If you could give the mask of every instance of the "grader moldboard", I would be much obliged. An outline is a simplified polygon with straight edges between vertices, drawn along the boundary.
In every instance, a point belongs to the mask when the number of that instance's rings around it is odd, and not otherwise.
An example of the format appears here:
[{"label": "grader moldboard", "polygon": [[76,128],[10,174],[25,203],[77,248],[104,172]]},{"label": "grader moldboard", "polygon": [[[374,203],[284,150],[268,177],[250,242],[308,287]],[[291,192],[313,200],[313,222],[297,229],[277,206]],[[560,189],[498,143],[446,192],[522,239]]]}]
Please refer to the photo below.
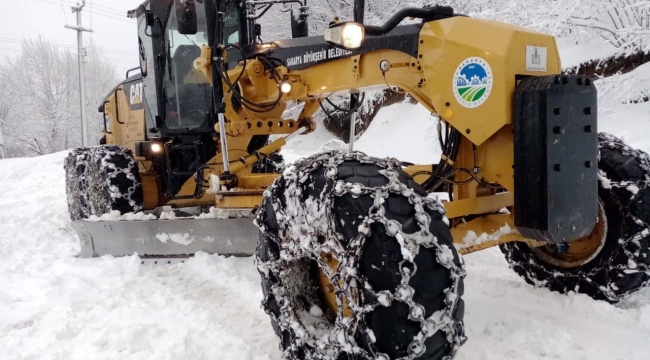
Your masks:
[{"label": "grader moldboard", "polygon": [[[451,359],[464,341],[464,269],[461,255],[499,245],[511,267],[530,284],[563,293],[578,292],[613,303],[647,285],[650,278],[650,158],[611,136],[597,133],[597,92],[590,78],[562,75],[555,38],[495,22],[472,19],[441,6],[402,9],[382,26],[363,26],[364,1],[355,1],[354,22],[333,21],[323,36],[308,36],[307,1],[149,0],[128,14],[138,20],[141,75],[130,77],[111,92],[100,109],[105,115],[103,146],[74,149],[65,162],[69,210],[82,240],[82,256],[137,254],[160,260],[202,252],[255,256],[264,294],[263,307],[269,315],[285,359]],[[381,86],[402,89],[439,119],[439,140],[443,154],[438,165],[412,165],[393,159],[377,159],[356,151],[334,151],[310,156],[282,169],[279,151],[291,138],[314,131],[313,115],[331,95],[351,95],[346,109],[353,121],[361,92]],[[291,13],[292,39],[262,43],[263,30],[256,22],[272,5],[296,4]],[[283,115],[289,105],[302,107],[295,120]],[[433,192],[448,192],[450,201],[440,204]],[[416,22],[398,26],[407,16]],[[392,146],[409,146],[397,138]],[[270,142],[269,135],[287,135]]]}]

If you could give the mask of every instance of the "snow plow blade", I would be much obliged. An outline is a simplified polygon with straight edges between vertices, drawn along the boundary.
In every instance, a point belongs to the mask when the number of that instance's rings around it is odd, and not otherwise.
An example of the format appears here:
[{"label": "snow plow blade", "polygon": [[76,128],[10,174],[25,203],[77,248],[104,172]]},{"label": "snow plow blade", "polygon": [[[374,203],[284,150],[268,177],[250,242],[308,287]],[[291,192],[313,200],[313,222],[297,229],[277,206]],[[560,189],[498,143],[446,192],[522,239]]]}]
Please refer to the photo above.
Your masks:
[{"label": "snow plow blade", "polygon": [[81,245],[80,258],[98,257],[106,255],[119,256],[127,256],[136,253],[142,257],[188,257],[197,252],[202,251],[213,254],[240,256],[250,256],[254,254],[258,237],[258,229],[250,218],[241,219],[187,219],[165,220],[125,221],[102,221],[96,222],[79,220],[72,223],[80,239]]}]

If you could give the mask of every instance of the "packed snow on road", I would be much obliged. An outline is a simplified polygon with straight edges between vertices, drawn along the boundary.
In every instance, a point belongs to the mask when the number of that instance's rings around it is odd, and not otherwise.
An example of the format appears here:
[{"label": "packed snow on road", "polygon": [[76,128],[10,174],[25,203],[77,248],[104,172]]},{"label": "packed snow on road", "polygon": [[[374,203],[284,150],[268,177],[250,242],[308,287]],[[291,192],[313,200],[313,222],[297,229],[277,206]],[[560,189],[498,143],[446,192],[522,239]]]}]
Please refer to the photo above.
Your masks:
[{"label": "packed snow on road", "polygon": [[[229,258],[201,253],[183,263],[168,265],[143,265],[137,255],[119,258],[106,257],[91,259],[78,259],[79,241],[71,226],[66,203],[63,166],[64,152],[51,155],[0,161],[0,359],[230,359],[234,360],[279,359],[278,341],[267,316],[260,307],[262,296],[259,276],[251,258]],[[650,360],[650,289],[645,290],[616,305],[595,301],[585,295],[562,295],[528,285],[510,269],[498,248],[465,256],[468,274],[465,285],[467,342],[456,358],[460,360],[491,359]],[[358,149],[375,156],[394,156],[403,161],[435,163],[439,157],[435,137],[435,121],[422,106],[403,103],[384,108],[356,144]],[[628,74],[608,78],[598,83],[601,96],[600,130],[610,132],[635,147],[650,151],[649,103],[623,105],[620,100],[650,79],[650,68],[647,64]],[[290,160],[314,153],[325,143],[335,147],[334,136],[321,128],[316,134],[298,139],[284,150],[285,157]],[[579,51],[563,51],[570,63]]]}]

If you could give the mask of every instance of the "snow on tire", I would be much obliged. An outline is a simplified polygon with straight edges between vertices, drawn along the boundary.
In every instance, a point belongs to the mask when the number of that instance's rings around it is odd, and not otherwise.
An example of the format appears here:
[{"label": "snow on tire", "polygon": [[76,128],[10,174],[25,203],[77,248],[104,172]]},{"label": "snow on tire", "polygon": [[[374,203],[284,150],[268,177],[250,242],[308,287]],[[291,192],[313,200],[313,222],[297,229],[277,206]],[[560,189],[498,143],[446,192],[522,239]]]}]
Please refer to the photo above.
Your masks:
[{"label": "snow on tire", "polygon": [[64,162],[64,168],[66,175],[66,193],[69,212],[72,220],[77,220],[87,218],[90,214],[90,209],[88,196],[89,180],[89,176],[90,148],[77,148],[70,151]]},{"label": "snow on tire", "polygon": [[89,195],[92,215],[100,216],[115,210],[122,214],[140,211],[143,205],[143,193],[137,164],[130,150],[117,145],[106,145],[92,148],[90,165],[91,177]]},{"label": "snow on tire", "polygon": [[650,187],[650,156],[642,151],[631,148],[615,137],[608,134],[599,134],[599,197],[606,226],[604,231],[603,242],[598,250],[580,266],[568,267],[555,266],[546,261],[524,243],[515,242],[502,245],[501,249],[510,265],[518,274],[531,284],[562,293],[575,292],[587,294],[595,299],[616,302],[650,284]]},{"label": "snow on tire", "polygon": [[[266,192],[256,222],[261,230],[256,259],[258,269],[262,277],[263,307],[271,318],[274,330],[281,339],[280,345],[284,359],[424,359],[428,360],[451,359],[465,340],[463,319],[464,313],[463,291],[464,266],[453,245],[443,207],[436,199],[430,196],[401,169],[401,164],[395,159],[376,159],[357,152],[330,152],[312,156],[287,167],[280,178]],[[327,277],[331,292],[336,295],[335,311],[331,311],[319,284],[319,271]],[[327,254],[339,261],[338,268],[329,268],[322,254]]]}]

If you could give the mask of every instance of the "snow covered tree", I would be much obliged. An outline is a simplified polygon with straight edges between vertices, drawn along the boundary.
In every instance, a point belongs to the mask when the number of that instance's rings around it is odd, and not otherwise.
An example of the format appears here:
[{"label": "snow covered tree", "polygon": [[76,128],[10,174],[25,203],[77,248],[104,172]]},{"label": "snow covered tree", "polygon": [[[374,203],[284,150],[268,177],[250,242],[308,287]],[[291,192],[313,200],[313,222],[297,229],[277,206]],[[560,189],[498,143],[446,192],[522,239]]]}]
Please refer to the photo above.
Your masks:
[{"label": "snow covered tree", "polygon": [[[9,115],[10,111],[14,108],[17,103],[17,100],[15,94],[9,86],[5,85],[0,85],[0,134],[3,134],[5,132],[4,125]],[[6,66],[0,64],[0,84],[8,84],[8,81],[10,74]]]},{"label": "snow covered tree", "polygon": [[455,8],[457,12],[464,13],[474,17],[504,22],[558,36],[571,35],[581,37],[585,40],[600,35],[616,47],[625,50],[637,50],[645,46],[650,32],[650,1],[646,0],[546,0],[542,1],[528,0],[486,0],[482,1],[466,0],[439,0],[431,3],[449,5]]},{"label": "snow covered tree", "polygon": [[604,0],[594,1],[582,0],[570,19],[570,23],[574,25],[593,29],[599,32],[601,36],[617,48],[625,50],[639,50],[644,48],[647,44],[650,33],[650,2],[643,0]]},{"label": "snow covered tree", "polygon": [[12,141],[8,145],[10,154],[26,155],[31,154],[44,154],[67,148],[68,142],[75,134],[74,129],[70,126],[77,106],[73,103],[74,75],[74,56],[68,51],[59,51],[56,47],[42,38],[35,40],[29,40],[24,43],[20,55],[8,64],[7,69],[10,73],[5,83],[14,93],[18,100],[20,109],[10,113],[6,123],[6,137]]},{"label": "snow covered tree", "polygon": [[[17,58],[9,60],[2,68],[2,92],[11,92],[12,96],[0,103],[0,114],[2,120],[7,152],[9,156],[27,156],[40,155],[60,151],[81,145],[80,114],[78,82],[77,55],[68,50],[61,50],[42,37],[32,40],[26,40]],[[100,56],[101,51],[91,44],[87,49],[86,66],[87,101],[90,144],[96,144],[99,137],[99,124],[102,118],[97,112],[97,108],[103,96],[117,83],[114,67]]]},{"label": "snow covered tree", "polygon": [[86,47],[87,53],[85,66],[86,94],[86,104],[89,138],[89,144],[98,144],[101,136],[100,130],[103,125],[103,115],[97,111],[98,108],[110,90],[118,84],[120,80],[116,76],[115,66],[102,53],[102,49],[97,47],[94,42],[88,42]]}]

